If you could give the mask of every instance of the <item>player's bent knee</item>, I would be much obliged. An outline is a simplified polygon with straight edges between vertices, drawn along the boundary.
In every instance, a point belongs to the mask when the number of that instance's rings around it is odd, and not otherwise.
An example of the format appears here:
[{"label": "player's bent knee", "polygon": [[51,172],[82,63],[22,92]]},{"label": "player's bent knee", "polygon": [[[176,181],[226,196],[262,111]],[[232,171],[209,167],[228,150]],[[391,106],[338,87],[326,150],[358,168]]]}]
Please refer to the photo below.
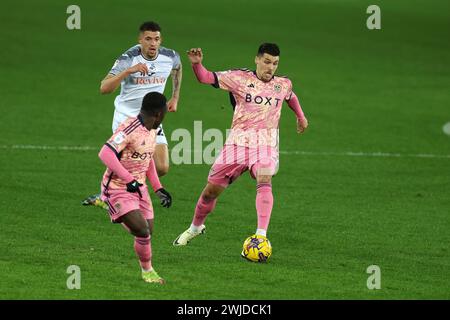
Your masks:
[{"label": "player's bent knee", "polygon": [[210,190],[205,190],[202,195],[202,196],[204,200],[208,201],[216,199],[218,195]]},{"label": "player's bent knee", "polygon": [[155,148],[154,159],[157,172],[159,177],[163,176],[167,174],[169,170],[169,157],[168,148],[166,144],[157,144]]},{"label": "player's bent knee", "polygon": [[202,196],[205,200],[213,200],[217,198],[223,190],[224,188],[220,186],[214,185],[209,183],[205,189],[204,190]]},{"label": "player's bent knee", "polygon": [[133,231],[134,236],[138,237],[145,238],[149,237],[151,235],[150,230],[148,227],[142,227],[137,229]]},{"label": "player's bent knee", "polygon": [[141,237],[145,238],[150,236],[150,229],[148,223],[145,219],[144,220],[141,213],[139,210],[135,210],[129,212],[118,220],[118,222],[123,223],[124,223],[129,230],[131,234],[137,237]]},{"label": "player's bent knee", "polygon": [[158,176],[161,177],[167,174],[169,170],[169,164],[159,164],[161,165],[157,165],[156,168]]}]

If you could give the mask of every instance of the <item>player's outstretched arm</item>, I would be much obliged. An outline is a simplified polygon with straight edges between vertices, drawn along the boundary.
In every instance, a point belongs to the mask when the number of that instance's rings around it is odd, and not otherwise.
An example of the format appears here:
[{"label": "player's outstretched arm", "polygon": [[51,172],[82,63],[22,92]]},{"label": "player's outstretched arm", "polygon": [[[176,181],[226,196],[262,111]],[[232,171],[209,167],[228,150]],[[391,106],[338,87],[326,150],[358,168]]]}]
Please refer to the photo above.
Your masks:
[{"label": "player's outstretched arm", "polygon": [[192,67],[197,78],[200,83],[209,84],[214,84],[215,82],[215,78],[213,72],[212,72],[208,70],[202,65],[203,55],[201,48],[193,48],[188,51],[187,50],[188,57],[192,65]]},{"label": "player's outstretched arm", "polygon": [[161,205],[167,208],[171,206],[172,201],[172,197],[171,196],[164,188],[161,184],[156,170],[155,164],[153,159],[152,159],[149,165],[149,167],[146,174],[155,193],[160,199],[161,201]]},{"label": "player's outstretched arm", "polygon": [[148,74],[148,69],[146,65],[142,63],[139,63],[115,75],[109,73],[101,82],[100,90],[101,94],[106,94],[114,92],[119,86],[122,80],[134,73],[139,72],[143,75]]},{"label": "player's outstretched arm", "polygon": [[303,133],[306,129],[308,127],[308,123],[307,119],[304,114],[301,107],[297,96],[292,92],[291,98],[287,101],[289,107],[295,112],[297,119],[297,132],[299,133]]}]

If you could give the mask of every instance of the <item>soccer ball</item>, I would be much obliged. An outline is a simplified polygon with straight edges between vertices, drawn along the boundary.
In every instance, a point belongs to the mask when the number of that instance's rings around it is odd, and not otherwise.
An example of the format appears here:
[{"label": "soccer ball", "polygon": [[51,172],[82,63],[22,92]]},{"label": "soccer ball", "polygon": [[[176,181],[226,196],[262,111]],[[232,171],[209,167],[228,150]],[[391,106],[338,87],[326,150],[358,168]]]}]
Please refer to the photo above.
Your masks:
[{"label": "soccer ball", "polygon": [[256,234],[249,237],[244,241],[243,248],[241,255],[243,257],[250,261],[257,262],[267,262],[272,253],[272,247],[270,242],[266,237]]}]

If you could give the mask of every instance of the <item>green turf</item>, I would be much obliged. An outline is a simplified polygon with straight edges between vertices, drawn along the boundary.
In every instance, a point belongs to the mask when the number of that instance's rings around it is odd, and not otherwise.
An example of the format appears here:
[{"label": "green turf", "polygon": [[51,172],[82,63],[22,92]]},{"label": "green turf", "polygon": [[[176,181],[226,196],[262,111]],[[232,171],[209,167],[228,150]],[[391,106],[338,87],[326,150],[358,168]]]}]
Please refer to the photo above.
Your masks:
[{"label": "green turf", "polygon": [[[71,1],[11,1],[0,10],[1,66],[0,169],[0,299],[401,299],[450,299],[450,158],[348,156],[346,152],[450,155],[450,139],[440,128],[450,120],[450,45],[448,39],[450,5],[448,1],[376,1],[382,11],[382,30],[370,31],[366,28],[366,9],[373,1],[184,1],[77,1],[82,11],[82,30],[70,31],[65,28],[66,10]],[[99,148],[110,135],[114,95],[99,95],[99,83],[118,55],[135,43],[137,25],[148,18],[161,22],[165,45],[182,53],[184,72],[179,112],[166,116],[165,130],[168,135],[176,128],[192,129],[194,120],[202,120],[204,128],[228,129],[232,115],[226,93],[197,83],[183,51],[191,47],[202,47],[205,54],[204,64],[213,71],[239,67],[253,67],[253,58],[258,44],[265,41],[279,42],[282,52],[279,73],[290,76],[311,126],[303,137],[296,134],[294,115],[285,107],[280,124],[281,150],[311,152],[307,154],[282,153],[279,173],[273,182],[275,203],[269,233],[274,250],[270,263],[262,265],[249,263],[239,257],[243,240],[255,230],[254,183],[246,174],[221,197],[214,213],[207,219],[208,233],[185,248],[172,248],[171,241],[189,225],[197,198],[205,183],[210,165],[172,165],[169,175],[161,179],[174,198],[174,206],[167,211],[155,203],[154,264],[160,275],[167,279],[167,286],[149,285],[140,280],[131,237],[119,226],[110,224],[105,211],[80,206],[80,199],[97,190],[103,169],[95,150],[83,151],[12,149],[11,145],[87,146]],[[368,290],[366,268],[373,264],[381,266],[382,290]],[[82,276],[80,291],[66,289],[67,266],[79,265]]]}]

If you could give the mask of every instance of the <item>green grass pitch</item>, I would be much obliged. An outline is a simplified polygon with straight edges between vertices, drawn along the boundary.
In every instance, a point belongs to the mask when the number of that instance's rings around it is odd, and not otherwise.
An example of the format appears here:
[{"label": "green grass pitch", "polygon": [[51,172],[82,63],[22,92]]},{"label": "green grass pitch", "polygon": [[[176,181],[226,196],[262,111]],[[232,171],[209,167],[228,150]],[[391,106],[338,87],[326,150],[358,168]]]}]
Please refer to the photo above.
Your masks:
[{"label": "green grass pitch", "polygon": [[[0,299],[450,299],[450,137],[444,134],[441,127],[450,120],[450,43],[448,39],[450,5],[448,1],[293,1],[76,1],[81,8],[81,30],[70,31],[66,27],[68,1],[38,1],[9,2],[0,9],[0,71],[0,151]],[[136,42],[139,23],[152,18],[163,26],[164,45],[181,53],[184,70],[179,111],[166,117],[165,130],[168,135],[177,128],[192,130],[194,121],[203,120],[203,128],[228,129],[233,114],[226,93],[197,83],[184,52],[191,47],[202,47],[205,54],[204,65],[213,71],[241,67],[253,68],[255,51],[261,42],[277,42],[282,50],[278,73],[289,76],[311,125],[306,134],[296,135],[294,113],[285,106],[280,124],[280,171],[273,181],[275,202],[269,232],[274,251],[269,264],[252,264],[239,257],[243,240],[256,230],[255,183],[246,173],[224,193],[207,222],[207,234],[184,248],[173,248],[172,240],[189,225],[196,201],[206,181],[209,165],[172,165],[169,174],[161,180],[174,197],[174,204],[168,211],[155,202],[155,227],[153,247],[155,269],[168,281],[166,286],[149,285],[141,281],[131,237],[119,226],[111,224],[104,210],[79,205],[82,198],[98,190],[104,168],[96,154],[111,132],[114,95],[100,96],[98,84],[121,53]],[[373,3],[381,7],[381,30],[366,29],[367,7]],[[67,290],[67,266],[78,265],[81,269],[81,290]],[[377,264],[381,270],[381,290],[368,290],[366,268]],[[93,148],[85,151],[34,149],[22,146],[87,146]]]}]

